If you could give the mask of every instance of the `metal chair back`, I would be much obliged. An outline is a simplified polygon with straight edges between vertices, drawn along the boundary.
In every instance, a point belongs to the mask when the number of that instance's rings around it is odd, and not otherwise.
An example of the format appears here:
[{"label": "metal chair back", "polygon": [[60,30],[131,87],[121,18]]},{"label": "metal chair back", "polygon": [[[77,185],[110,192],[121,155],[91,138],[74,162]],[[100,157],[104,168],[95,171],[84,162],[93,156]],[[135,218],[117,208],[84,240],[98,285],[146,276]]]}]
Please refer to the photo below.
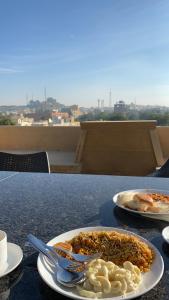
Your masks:
[{"label": "metal chair back", "polygon": [[50,169],[49,165],[48,156],[46,152],[41,152],[25,154],[17,154],[2,152],[0,152],[0,171],[9,171],[28,172],[39,172],[50,173]]}]

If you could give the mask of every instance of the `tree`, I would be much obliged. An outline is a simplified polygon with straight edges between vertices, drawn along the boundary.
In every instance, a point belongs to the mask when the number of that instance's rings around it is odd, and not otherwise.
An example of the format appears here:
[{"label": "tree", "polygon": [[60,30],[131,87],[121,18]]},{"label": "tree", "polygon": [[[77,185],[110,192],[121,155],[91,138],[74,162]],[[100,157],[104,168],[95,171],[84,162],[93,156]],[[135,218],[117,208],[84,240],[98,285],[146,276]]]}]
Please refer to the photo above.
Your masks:
[{"label": "tree", "polygon": [[0,116],[0,125],[16,125],[15,121],[11,120],[11,119],[6,117]]},{"label": "tree", "polygon": [[80,122],[85,121],[100,121],[98,120],[107,121],[107,120],[114,121],[133,120],[157,120],[157,125],[162,126],[169,125],[169,112],[163,112],[155,110],[148,110],[150,111],[145,110],[143,111],[136,111],[138,112],[130,111],[125,113],[121,113],[107,112],[106,111],[102,112],[95,112],[89,113],[85,115],[80,116],[79,119]]}]

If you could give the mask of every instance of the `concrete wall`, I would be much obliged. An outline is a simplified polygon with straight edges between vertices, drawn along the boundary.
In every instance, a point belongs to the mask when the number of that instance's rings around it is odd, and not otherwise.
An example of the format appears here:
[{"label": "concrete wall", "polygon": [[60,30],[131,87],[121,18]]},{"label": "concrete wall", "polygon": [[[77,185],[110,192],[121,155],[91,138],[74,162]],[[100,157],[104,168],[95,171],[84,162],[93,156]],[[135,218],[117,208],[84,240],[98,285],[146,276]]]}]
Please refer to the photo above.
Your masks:
[{"label": "concrete wall", "polygon": [[11,150],[46,150],[71,151],[75,151],[78,141],[80,134],[80,126],[74,126],[68,127],[64,126],[46,127],[34,127],[4,126],[0,126],[0,150],[6,150],[4,149]]}]

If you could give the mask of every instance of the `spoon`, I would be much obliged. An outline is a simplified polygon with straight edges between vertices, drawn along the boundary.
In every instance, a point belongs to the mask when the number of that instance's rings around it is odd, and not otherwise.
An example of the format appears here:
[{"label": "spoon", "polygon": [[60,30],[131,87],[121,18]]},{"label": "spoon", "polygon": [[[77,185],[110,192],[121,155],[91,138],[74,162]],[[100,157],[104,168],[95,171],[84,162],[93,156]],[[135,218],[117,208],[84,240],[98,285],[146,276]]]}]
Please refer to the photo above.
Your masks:
[{"label": "spoon", "polygon": [[57,264],[56,269],[54,273],[54,276],[59,283],[67,287],[73,287],[80,283],[84,282],[85,278],[85,277],[84,273],[73,273],[66,270],[62,268],[58,265]]},{"label": "spoon", "polygon": [[78,284],[83,282],[85,280],[85,276],[84,272],[70,272],[64,269],[59,265],[57,260],[51,255],[49,251],[47,251],[45,246],[41,243],[39,243],[38,239],[30,239],[30,235],[28,235],[28,239],[36,250],[37,250],[48,258],[54,265],[54,278],[61,284],[67,287],[73,287]]},{"label": "spoon", "polygon": [[27,238],[31,244],[35,249],[39,251],[39,250],[47,256],[51,255],[50,256],[49,259],[55,259],[60,266],[62,268],[72,272],[79,272],[84,271],[85,267],[84,263],[83,265],[79,262],[73,261],[69,259],[63,257],[59,255],[58,254],[51,246],[49,246],[35,236],[31,234],[28,234]]}]

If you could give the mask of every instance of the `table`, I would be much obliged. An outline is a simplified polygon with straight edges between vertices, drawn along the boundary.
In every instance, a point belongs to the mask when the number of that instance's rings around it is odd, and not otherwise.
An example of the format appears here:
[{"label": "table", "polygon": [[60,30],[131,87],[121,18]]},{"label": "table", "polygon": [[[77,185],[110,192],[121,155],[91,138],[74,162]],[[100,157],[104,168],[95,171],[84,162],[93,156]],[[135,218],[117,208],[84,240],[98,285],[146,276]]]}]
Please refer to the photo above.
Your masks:
[{"label": "table", "polygon": [[11,172],[1,171],[0,174],[0,182],[9,178],[17,175],[19,173],[17,172]]},{"label": "table", "polygon": [[[94,175],[82,175],[27,173],[16,173],[11,177],[11,172],[0,172],[0,229],[5,230],[8,236],[8,241],[15,243],[20,245],[24,252],[24,256],[23,263],[14,271],[10,275],[0,279],[0,299],[7,299],[10,294],[10,300],[35,300],[58,299],[58,294],[49,288],[41,279],[36,268],[37,252],[27,244],[26,237],[28,233],[33,233],[46,242],[57,235],[66,231],[81,227],[102,225],[103,226],[112,226],[130,230],[144,237],[153,243],[159,250],[164,258],[165,266],[165,272],[163,278],[156,287],[138,299],[143,300],[157,299],[156,300],[169,299],[169,246],[163,240],[161,234],[162,229],[169,224],[167,222],[148,219],[130,214],[114,206],[112,202],[112,198],[115,193],[124,190],[142,188],[148,188],[169,189],[169,179],[165,179],[146,177],[129,177]],[[59,297],[65,299],[64,295]]]}]

